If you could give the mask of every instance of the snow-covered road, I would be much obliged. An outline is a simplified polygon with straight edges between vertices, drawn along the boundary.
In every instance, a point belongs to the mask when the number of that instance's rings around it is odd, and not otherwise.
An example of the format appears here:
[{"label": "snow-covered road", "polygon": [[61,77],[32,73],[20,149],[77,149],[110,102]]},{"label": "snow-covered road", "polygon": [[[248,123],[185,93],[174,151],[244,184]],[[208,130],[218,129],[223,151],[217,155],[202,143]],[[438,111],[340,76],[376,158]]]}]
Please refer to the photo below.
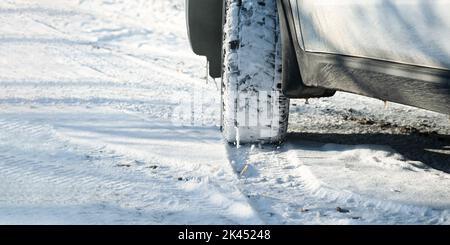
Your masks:
[{"label": "snow-covered road", "polygon": [[[450,224],[450,120],[448,116],[390,103],[386,109],[383,102],[342,92],[331,98],[291,101],[290,135],[283,146],[242,146],[238,148],[223,142],[218,127],[219,92],[213,80],[205,81],[205,60],[191,53],[186,37],[183,0],[88,0],[17,0],[0,2],[0,224],[314,224],[368,224],[401,223]],[[179,117],[177,113],[190,108],[193,97],[201,101],[202,115]]]}]

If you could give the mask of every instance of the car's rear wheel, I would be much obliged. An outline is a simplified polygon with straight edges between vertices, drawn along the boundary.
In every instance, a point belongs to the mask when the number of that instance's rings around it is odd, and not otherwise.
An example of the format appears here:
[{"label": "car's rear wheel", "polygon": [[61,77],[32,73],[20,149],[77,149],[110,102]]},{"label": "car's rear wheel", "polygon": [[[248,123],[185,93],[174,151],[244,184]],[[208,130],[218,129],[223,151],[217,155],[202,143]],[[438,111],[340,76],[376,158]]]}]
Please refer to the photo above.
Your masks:
[{"label": "car's rear wheel", "polygon": [[276,0],[226,0],[226,10],[224,28],[223,54],[222,91],[222,131],[226,141],[233,143],[251,143],[255,142],[270,143],[278,143],[284,140],[287,131],[289,107],[289,100],[281,94],[281,39],[279,33],[279,24],[276,7]]}]

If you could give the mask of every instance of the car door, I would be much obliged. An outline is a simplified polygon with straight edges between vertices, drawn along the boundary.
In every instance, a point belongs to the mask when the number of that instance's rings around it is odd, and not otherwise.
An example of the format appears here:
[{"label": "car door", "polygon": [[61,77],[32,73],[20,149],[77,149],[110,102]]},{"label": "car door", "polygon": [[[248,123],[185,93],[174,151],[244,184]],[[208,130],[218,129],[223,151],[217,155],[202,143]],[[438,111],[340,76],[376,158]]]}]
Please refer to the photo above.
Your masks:
[{"label": "car door", "polygon": [[383,60],[434,68],[450,69],[450,0],[290,0],[291,6],[293,12],[296,30],[301,47],[308,52],[321,52]]}]

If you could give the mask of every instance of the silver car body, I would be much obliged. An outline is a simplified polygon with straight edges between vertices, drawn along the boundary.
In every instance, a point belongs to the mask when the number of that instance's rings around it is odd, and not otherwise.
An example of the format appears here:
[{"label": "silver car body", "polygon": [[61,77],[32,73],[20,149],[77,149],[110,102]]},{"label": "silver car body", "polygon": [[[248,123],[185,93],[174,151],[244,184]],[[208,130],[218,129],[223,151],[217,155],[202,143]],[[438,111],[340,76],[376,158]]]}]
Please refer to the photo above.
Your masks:
[{"label": "silver car body", "polygon": [[309,52],[329,53],[383,60],[440,69],[450,69],[450,0],[290,0],[294,18],[296,33],[302,49]]}]

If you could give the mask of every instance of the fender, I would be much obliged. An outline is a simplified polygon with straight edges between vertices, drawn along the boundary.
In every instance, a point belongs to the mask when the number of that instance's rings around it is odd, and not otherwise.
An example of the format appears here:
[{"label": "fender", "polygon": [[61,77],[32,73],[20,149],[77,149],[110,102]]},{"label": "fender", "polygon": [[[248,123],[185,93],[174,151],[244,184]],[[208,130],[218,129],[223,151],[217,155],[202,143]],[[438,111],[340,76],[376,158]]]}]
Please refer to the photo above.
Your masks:
[{"label": "fender", "polygon": [[195,54],[207,57],[209,64],[209,72],[210,76],[216,78],[221,77],[222,63],[222,36],[224,9],[225,2],[222,0],[186,0],[186,12],[188,36],[192,49]]}]

